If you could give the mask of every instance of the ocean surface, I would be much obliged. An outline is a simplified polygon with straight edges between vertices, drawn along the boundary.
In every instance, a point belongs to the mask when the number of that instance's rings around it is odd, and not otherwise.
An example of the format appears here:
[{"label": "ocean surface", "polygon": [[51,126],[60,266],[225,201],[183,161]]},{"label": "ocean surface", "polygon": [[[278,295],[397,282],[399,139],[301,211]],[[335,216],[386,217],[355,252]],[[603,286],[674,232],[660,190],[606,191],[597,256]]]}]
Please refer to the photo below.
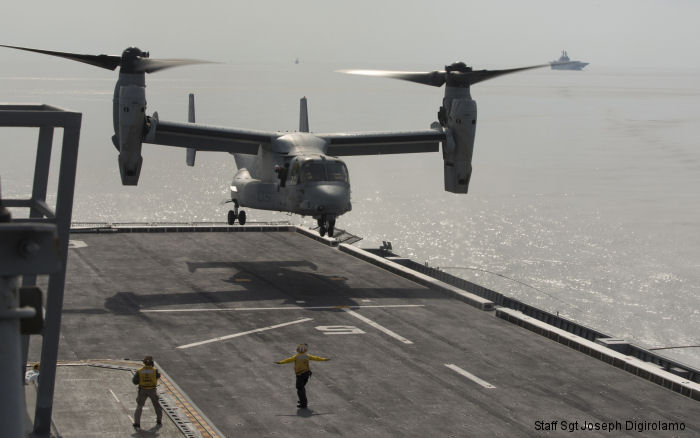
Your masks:
[{"label": "ocean surface", "polygon": [[[353,211],[339,218],[336,226],[362,237],[359,247],[376,247],[390,240],[394,251],[612,335],[650,348],[687,347],[662,350],[665,355],[700,369],[700,95],[700,72],[591,66],[580,72],[538,70],[501,77],[471,87],[479,112],[470,194],[457,195],[444,192],[441,154],[346,158],[351,176]],[[390,79],[347,76],[333,71],[348,68],[376,68],[427,71],[443,67],[431,65],[366,65],[294,64],[290,62],[259,65],[218,64],[187,67],[148,76],[148,112],[158,111],[161,120],[186,121],[188,92],[195,92],[198,123],[265,130],[294,131],[298,126],[299,98],[308,97],[311,130],[318,133],[424,129],[435,119],[444,90]],[[223,205],[236,164],[228,154],[199,153],[195,168],[185,167],[185,150],[144,144],[144,162],[139,187],[121,187],[116,152],[112,144],[111,102],[116,73],[58,60],[39,63],[13,64],[0,73],[0,101],[44,103],[84,113],[73,220],[83,222],[224,221],[229,207]],[[29,197],[37,130],[4,127],[0,132],[0,174],[3,197]],[[248,209],[248,221],[284,221],[314,227],[313,219]],[[61,135],[57,132],[54,149],[59,149]],[[54,165],[52,188],[57,183]]]}]

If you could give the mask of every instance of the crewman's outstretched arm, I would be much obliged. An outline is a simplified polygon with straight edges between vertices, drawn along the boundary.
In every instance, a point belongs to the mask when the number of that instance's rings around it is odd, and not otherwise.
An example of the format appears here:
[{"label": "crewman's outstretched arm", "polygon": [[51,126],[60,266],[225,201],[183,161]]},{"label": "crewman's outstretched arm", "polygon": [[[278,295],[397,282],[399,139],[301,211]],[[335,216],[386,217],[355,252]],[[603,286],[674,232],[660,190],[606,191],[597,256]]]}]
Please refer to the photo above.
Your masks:
[{"label": "crewman's outstretched arm", "polygon": [[287,358],[277,362],[274,363],[278,364],[284,364],[292,362],[295,360],[295,356],[293,356],[288,358]]},{"label": "crewman's outstretched arm", "polygon": [[319,361],[328,361],[331,359],[327,358],[324,358],[319,356],[315,356],[310,354],[307,354],[307,355],[310,360]]}]

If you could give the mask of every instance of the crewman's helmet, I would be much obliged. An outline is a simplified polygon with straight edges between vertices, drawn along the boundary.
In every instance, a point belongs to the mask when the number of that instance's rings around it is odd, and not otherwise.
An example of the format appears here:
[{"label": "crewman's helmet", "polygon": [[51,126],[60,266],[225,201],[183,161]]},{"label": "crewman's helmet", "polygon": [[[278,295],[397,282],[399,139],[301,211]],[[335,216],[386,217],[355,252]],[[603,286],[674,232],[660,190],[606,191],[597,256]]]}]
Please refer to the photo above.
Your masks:
[{"label": "crewman's helmet", "polygon": [[143,360],[143,363],[148,366],[152,366],[154,365],[154,361],[152,356],[148,355],[150,356],[145,356]]},{"label": "crewman's helmet", "polygon": [[302,354],[306,352],[308,349],[308,345],[304,343],[305,344],[299,344],[296,349],[297,352]]}]

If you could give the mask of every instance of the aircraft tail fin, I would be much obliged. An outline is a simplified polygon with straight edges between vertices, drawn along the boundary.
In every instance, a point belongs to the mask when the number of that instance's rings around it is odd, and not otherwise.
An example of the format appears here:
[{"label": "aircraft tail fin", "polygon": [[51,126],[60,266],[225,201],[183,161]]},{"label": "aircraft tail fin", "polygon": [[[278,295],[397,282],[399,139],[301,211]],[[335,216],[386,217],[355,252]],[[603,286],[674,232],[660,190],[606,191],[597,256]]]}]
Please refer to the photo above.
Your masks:
[{"label": "aircraft tail fin", "polygon": [[309,126],[307,106],[307,101],[306,97],[302,97],[300,101],[300,113],[299,132],[309,132]]},{"label": "aircraft tail fin", "polygon": [[[189,96],[188,117],[188,123],[195,123],[195,113],[194,98],[194,94],[190,92]],[[196,148],[186,148],[186,162],[188,166],[194,166],[195,162],[196,152]]]}]

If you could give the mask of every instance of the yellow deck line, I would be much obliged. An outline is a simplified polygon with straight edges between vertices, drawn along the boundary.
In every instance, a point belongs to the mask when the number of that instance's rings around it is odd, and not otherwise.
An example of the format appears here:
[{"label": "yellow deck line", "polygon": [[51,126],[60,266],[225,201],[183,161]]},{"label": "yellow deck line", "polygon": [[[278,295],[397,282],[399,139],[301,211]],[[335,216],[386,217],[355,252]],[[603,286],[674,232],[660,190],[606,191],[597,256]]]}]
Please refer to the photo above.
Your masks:
[{"label": "yellow deck line", "polygon": [[219,438],[219,436],[214,433],[213,429],[202,417],[200,412],[187,402],[183,395],[171,384],[167,378],[161,377],[160,381],[162,389],[169,394],[178,406],[188,418],[191,424],[201,433],[204,438]]}]

